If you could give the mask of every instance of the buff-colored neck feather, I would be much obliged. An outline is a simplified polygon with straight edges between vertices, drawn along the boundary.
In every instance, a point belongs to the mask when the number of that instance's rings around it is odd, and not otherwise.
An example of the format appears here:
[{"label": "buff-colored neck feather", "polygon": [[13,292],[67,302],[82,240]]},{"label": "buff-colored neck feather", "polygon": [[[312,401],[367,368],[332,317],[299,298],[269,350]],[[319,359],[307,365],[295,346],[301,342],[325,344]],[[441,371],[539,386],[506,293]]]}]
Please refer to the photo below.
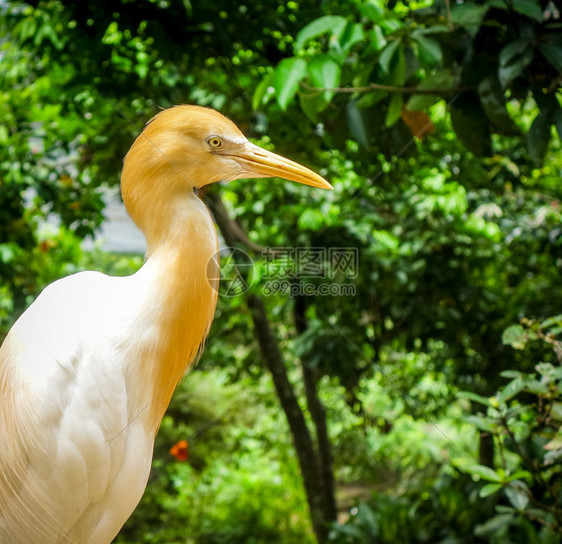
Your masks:
[{"label": "buff-colored neck feather", "polygon": [[[143,417],[148,428],[156,432],[175,388],[186,370],[195,360],[209,330],[215,310],[217,295],[215,255],[218,250],[218,241],[214,224],[206,207],[194,193],[184,175],[162,155],[153,151],[141,135],[127,156],[122,177],[122,191],[125,204],[131,216],[142,230],[147,240],[147,260],[135,278],[142,306],[135,321],[133,335],[135,345],[128,346],[131,358],[127,381],[131,386],[130,404],[132,418],[141,409],[146,412]],[[150,158],[139,156],[150,152]]]}]

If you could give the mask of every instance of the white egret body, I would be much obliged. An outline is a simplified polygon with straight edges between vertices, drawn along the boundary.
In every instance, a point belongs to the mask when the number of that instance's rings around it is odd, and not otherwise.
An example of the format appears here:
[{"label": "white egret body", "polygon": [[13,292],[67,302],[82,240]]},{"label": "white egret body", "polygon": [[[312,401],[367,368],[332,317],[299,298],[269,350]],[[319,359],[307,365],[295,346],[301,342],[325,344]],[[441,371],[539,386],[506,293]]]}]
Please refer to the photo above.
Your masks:
[{"label": "white egret body", "polygon": [[149,123],[126,156],[122,178],[122,193],[127,210],[147,238],[147,260],[138,272],[128,277],[110,277],[97,272],[81,272],[50,284],[11,329],[0,351],[0,544],[109,544],[142,498],[149,474],[155,436],[174,389],[186,368],[195,360],[212,322],[218,289],[207,277],[219,277],[207,269],[218,249],[215,227],[208,210],[193,189],[221,180],[276,176],[327,189],[331,185],[310,170],[249,143],[233,123],[213,110],[192,106],[178,106],[161,112]]}]

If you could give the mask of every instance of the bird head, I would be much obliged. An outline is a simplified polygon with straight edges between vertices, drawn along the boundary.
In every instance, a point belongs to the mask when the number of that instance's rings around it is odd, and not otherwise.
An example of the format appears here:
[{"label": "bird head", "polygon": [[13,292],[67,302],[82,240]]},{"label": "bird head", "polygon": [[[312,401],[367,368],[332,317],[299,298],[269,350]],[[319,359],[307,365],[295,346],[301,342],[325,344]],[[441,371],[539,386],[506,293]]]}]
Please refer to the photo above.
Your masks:
[{"label": "bird head", "polygon": [[125,168],[130,154],[134,153],[137,160],[141,159],[144,173],[155,168],[180,174],[186,184],[194,188],[220,181],[229,181],[241,178],[279,177],[299,183],[330,190],[332,186],[323,178],[308,168],[249,142],[233,122],[216,111],[212,109],[189,105],[182,105],[164,110],[158,114],[148,123],[143,132],[138,138],[125,160]]}]

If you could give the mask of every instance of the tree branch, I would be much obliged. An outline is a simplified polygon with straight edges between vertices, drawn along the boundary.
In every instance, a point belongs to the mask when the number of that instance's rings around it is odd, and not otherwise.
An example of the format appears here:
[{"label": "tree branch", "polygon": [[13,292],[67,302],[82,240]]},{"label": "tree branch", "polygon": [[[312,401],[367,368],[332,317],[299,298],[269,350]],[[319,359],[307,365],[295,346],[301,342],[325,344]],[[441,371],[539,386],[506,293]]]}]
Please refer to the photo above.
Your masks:
[{"label": "tree branch", "polygon": [[349,94],[354,93],[361,93],[377,91],[378,90],[387,92],[407,94],[442,95],[450,95],[465,91],[474,90],[476,86],[464,86],[452,87],[448,89],[438,88],[421,89],[417,87],[402,87],[373,83],[360,87],[344,87],[324,88],[311,86],[304,82],[301,82],[301,86],[308,91],[314,91],[310,94],[319,94],[323,92],[345,93]]},{"label": "tree branch", "polygon": [[[337,510],[335,498],[335,485],[333,471],[333,462],[330,439],[328,434],[326,412],[325,408],[318,396],[318,374],[316,370],[305,357],[301,357],[302,370],[308,409],[316,429],[316,439],[318,458],[318,478],[322,492],[324,519],[331,521],[337,521]],[[304,333],[308,328],[305,314],[306,308],[306,299],[302,296],[295,297],[294,308],[294,318],[297,331],[299,335]]]},{"label": "tree branch", "polygon": [[446,11],[447,15],[448,27],[450,31],[453,30],[454,26],[452,18],[450,2],[450,0],[445,0]]},{"label": "tree branch", "polygon": [[248,249],[256,254],[266,254],[271,257],[279,256],[281,257],[285,255],[284,248],[280,250],[273,247],[265,247],[251,240],[238,224],[236,221],[231,219],[225,206],[219,194],[216,190],[207,191],[205,186],[201,191],[201,197],[207,204],[228,246],[233,248],[236,243],[240,243]]},{"label": "tree branch", "polygon": [[312,439],[303,414],[292,386],[288,378],[283,358],[276,339],[270,326],[263,301],[254,294],[247,296],[247,302],[251,312],[256,334],[264,360],[272,376],[280,403],[285,413],[291,430],[311,513],[312,522],[319,544],[327,543],[328,529],[323,513],[323,499],[318,478],[318,462]]},{"label": "tree branch", "polygon": [[237,241],[256,253],[263,253],[266,248],[252,241],[234,220],[230,219],[228,212],[222,200],[216,191],[202,191],[203,198],[213,203],[210,207],[214,218],[228,246],[233,246]]}]

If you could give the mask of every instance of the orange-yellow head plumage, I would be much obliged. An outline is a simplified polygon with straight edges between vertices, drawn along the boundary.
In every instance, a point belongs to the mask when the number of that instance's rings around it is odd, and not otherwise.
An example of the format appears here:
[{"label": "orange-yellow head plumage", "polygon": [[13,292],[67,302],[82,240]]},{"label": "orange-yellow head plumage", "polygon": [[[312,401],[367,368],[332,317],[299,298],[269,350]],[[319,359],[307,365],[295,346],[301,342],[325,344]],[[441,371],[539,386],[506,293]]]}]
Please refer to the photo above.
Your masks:
[{"label": "orange-yellow head plumage", "polygon": [[305,167],[250,143],[233,122],[214,110],[193,105],[183,105],[164,110],[150,121],[134,143],[125,159],[122,177],[122,193],[129,212],[137,224],[148,235],[145,223],[154,208],[162,205],[162,199],[173,199],[175,195],[219,181],[229,181],[240,178],[279,177],[328,190],[332,186],[323,178]]}]

